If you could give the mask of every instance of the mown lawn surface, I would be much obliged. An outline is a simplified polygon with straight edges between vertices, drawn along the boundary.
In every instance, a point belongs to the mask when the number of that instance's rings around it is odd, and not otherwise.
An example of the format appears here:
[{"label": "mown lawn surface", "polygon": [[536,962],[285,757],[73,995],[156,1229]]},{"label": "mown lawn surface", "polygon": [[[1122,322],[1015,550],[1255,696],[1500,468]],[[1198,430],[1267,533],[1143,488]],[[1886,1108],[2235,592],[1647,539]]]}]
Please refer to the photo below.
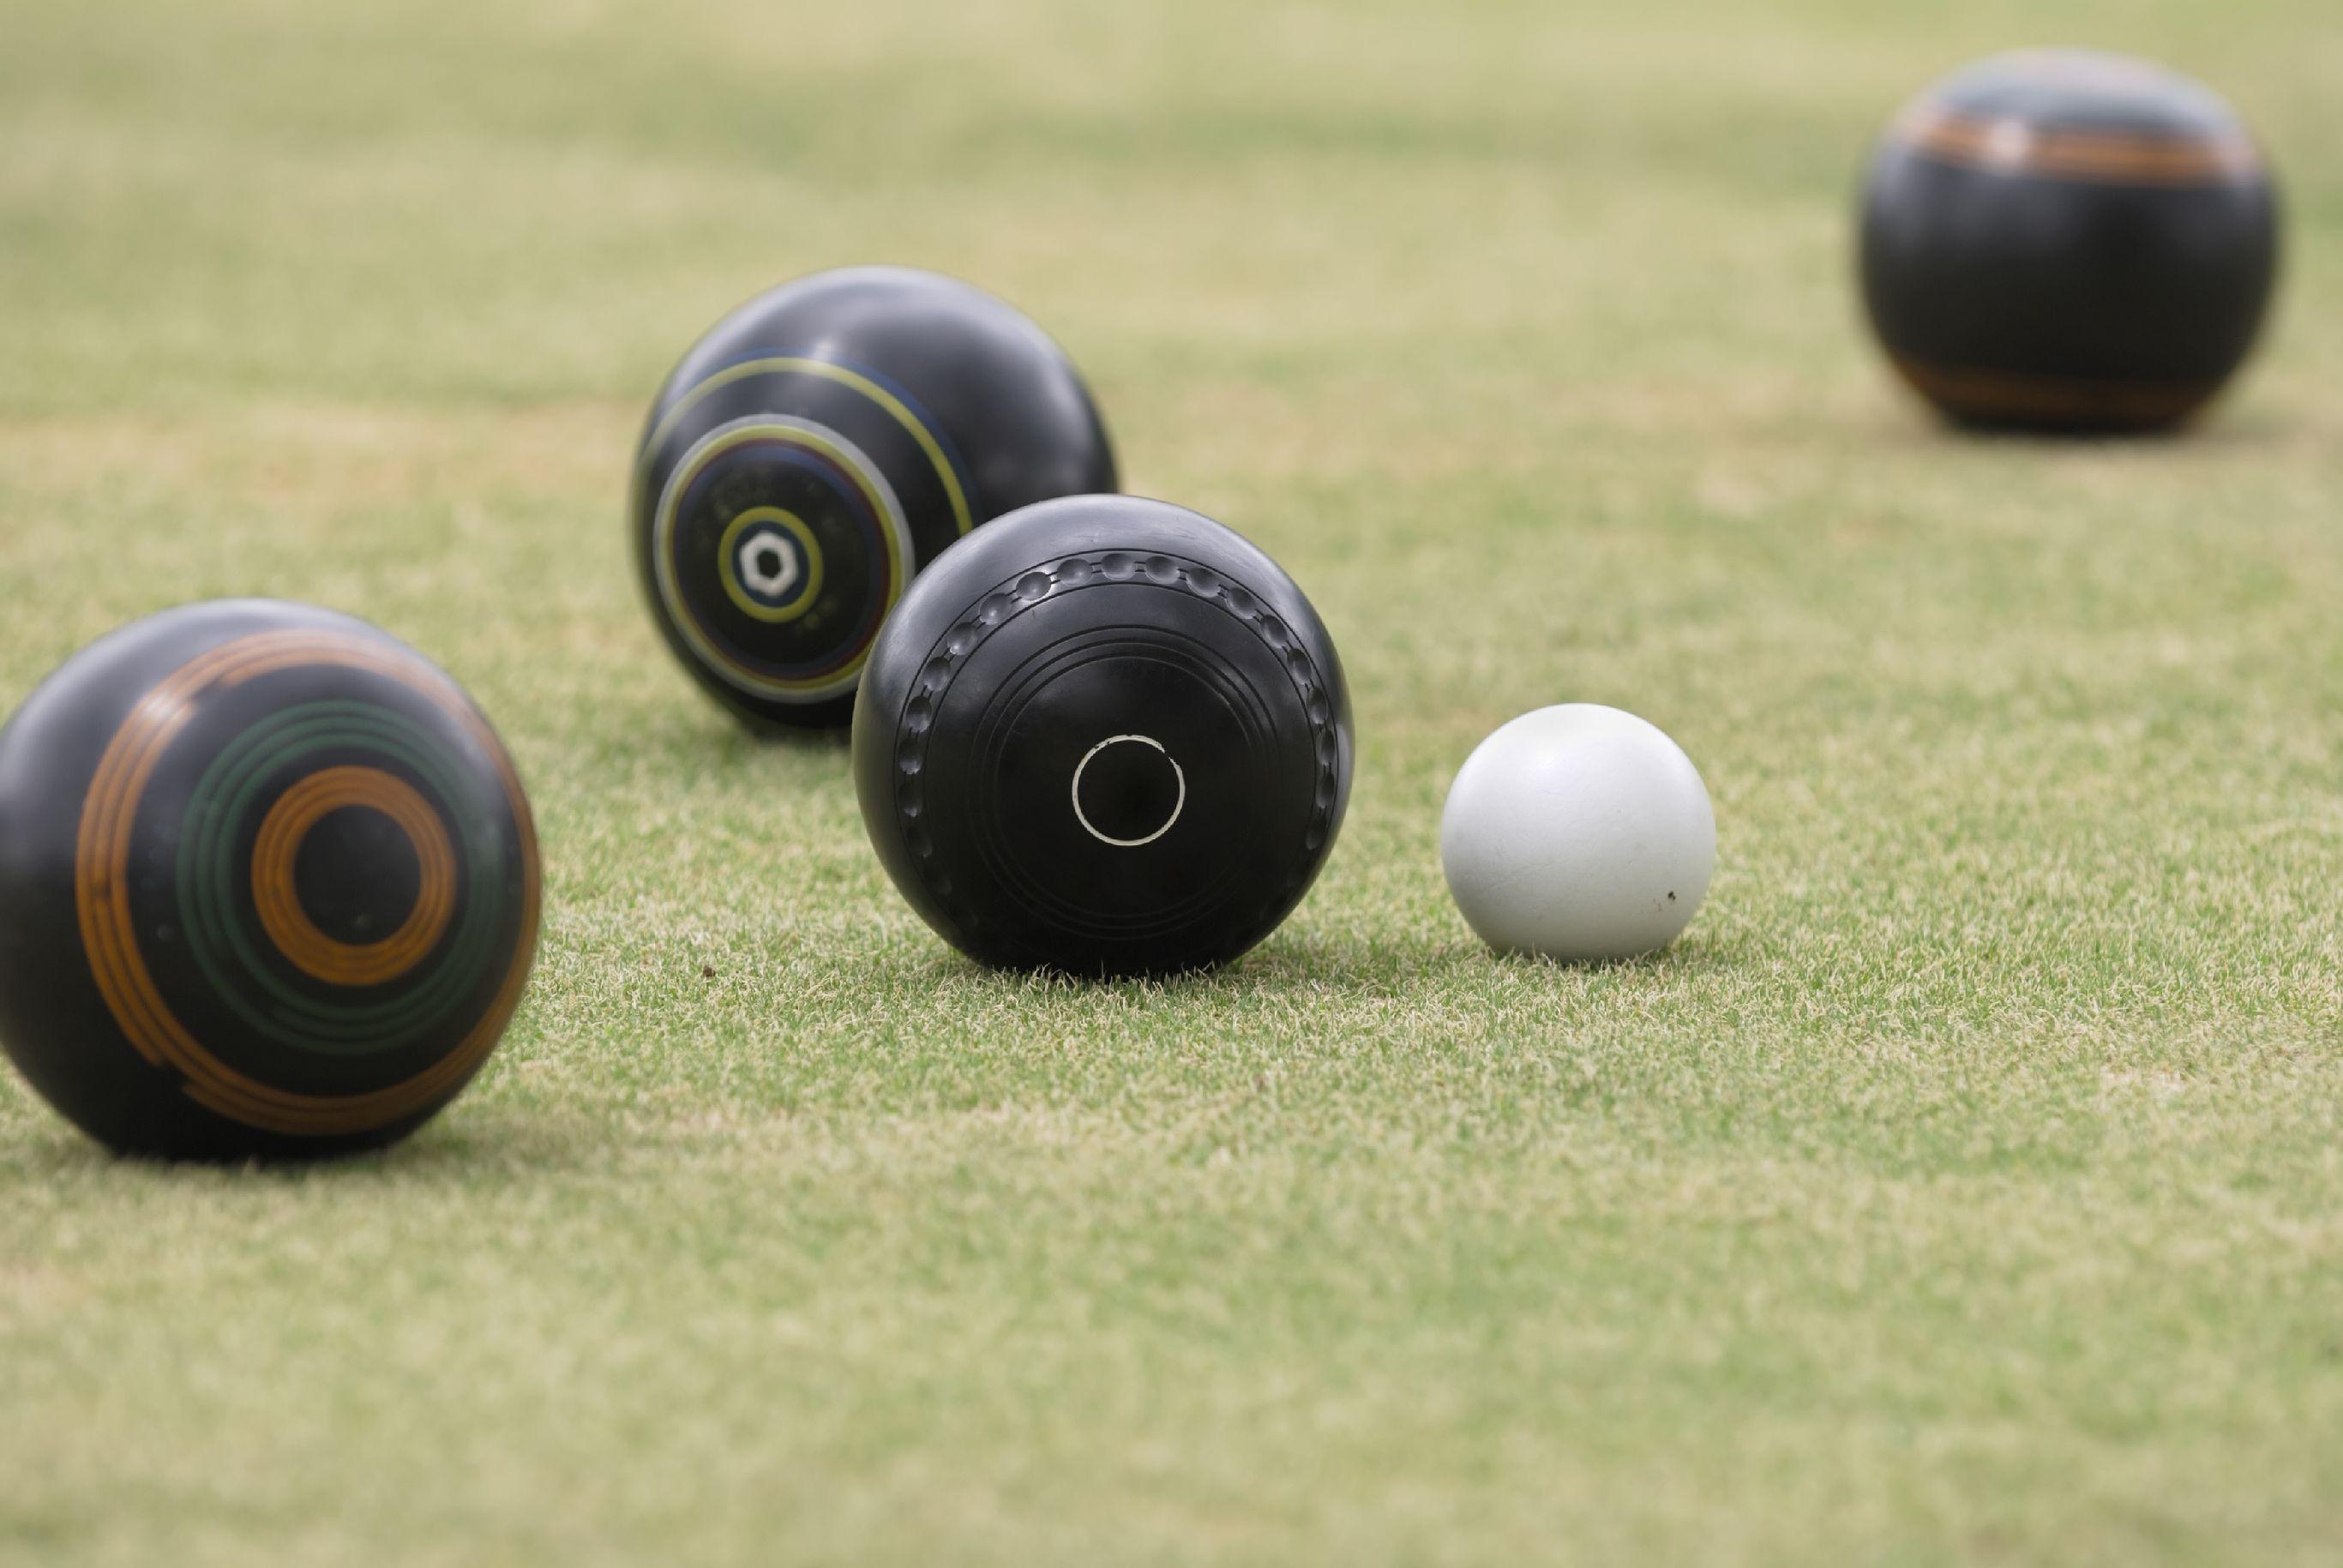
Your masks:
[{"label": "mown lawn surface", "polygon": [[[797,6],[5,0],[0,33],[0,707],[116,622],[188,598],[269,592],[360,612],[440,658],[498,720],[534,791],[549,862],[545,948],[530,1000],[476,1089],[391,1155],[302,1173],[120,1165],[0,1081],[0,1560],[60,1563],[2331,1563],[2343,1553],[2343,35],[2330,0],[1889,8],[1842,0],[1592,6],[1040,0]],[[1131,487],[1217,514],[1278,554],[1319,603],[1349,666],[1362,751],[1350,824],[1317,890],[1271,942],[1225,974],[1167,987],[1053,984],[976,971],[916,922],[868,850],[840,746],[752,744],[695,692],[657,643],[627,567],[621,492],[641,409],[671,358],[724,307],[781,276],[855,259],[940,266],[1021,303],[1084,365],[1112,418]],[[2038,40],[2117,45],[2184,64],[2247,107],[2287,177],[2292,250],[2267,354],[2201,430],[2171,443],[2066,447],[1948,437],[1900,397],[1864,343],[1848,280],[1850,194],[1868,136],[1911,90],[1968,55]],[[1447,902],[1434,849],[1444,786],[1478,737],[1520,709],[1565,699],[1617,703],[1659,722],[1702,764],[1718,809],[1720,873],[1687,940],[1656,961],[1587,971],[1491,959]]]}]

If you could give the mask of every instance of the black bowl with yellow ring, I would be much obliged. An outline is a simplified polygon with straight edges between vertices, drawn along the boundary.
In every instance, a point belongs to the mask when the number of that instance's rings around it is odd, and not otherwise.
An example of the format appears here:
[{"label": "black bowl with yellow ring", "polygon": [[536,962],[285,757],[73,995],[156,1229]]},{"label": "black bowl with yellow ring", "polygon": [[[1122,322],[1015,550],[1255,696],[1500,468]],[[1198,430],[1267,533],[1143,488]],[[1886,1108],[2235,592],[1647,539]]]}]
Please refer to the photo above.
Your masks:
[{"label": "black bowl with yellow ring", "polygon": [[1094,400],[1067,357],[1032,320],[980,288],[930,273],[888,266],[822,272],[769,291],[727,316],[683,357],[655,400],[639,451],[630,505],[638,567],[659,628],[684,666],[712,696],[754,727],[789,729],[834,728],[850,722],[856,683],[880,626],[915,573],[952,542],[991,518],[1045,498],[1116,488],[1116,461]]}]

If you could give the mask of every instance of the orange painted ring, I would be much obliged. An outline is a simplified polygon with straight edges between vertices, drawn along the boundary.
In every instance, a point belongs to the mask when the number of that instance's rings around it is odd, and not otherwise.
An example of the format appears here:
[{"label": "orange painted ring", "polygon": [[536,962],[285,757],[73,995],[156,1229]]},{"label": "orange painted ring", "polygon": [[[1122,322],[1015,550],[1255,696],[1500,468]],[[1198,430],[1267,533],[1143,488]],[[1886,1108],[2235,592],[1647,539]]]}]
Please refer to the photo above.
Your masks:
[{"label": "orange painted ring", "polygon": [[1906,113],[1896,126],[1894,138],[1908,150],[1936,161],[1992,172],[2108,184],[2183,187],[2221,184],[2258,175],[2262,160],[2252,140],[2243,134],[2178,136],[2037,126],[2016,119],[1983,119],[1930,103]]},{"label": "orange painted ring", "polygon": [[[381,769],[345,765],[304,777],[277,799],[263,820],[253,851],[251,885],[256,910],[265,930],[281,953],[305,973],[333,986],[361,987],[387,983],[411,970],[440,940],[454,912],[458,872],[453,847],[438,816],[410,784]],[[328,936],[315,924],[299,900],[294,875],[297,853],[307,834],[330,812],[350,807],[370,808],[387,818],[402,830],[418,858],[419,883],[416,902],[397,929],[378,941],[347,944]]]}]

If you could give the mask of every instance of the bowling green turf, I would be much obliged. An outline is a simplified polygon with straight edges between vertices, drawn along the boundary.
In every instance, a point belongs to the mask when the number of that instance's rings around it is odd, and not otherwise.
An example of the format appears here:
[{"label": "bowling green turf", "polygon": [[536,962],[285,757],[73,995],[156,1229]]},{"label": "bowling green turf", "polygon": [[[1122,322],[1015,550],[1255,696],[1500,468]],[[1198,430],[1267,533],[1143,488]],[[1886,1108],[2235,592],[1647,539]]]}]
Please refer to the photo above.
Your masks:
[{"label": "bowling green turf", "polygon": [[[0,706],[112,624],[186,598],[260,591],[357,610],[440,657],[504,728],[540,809],[550,876],[543,960],[512,1036],[470,1095],[396,1154],[314,1172],[141,1169],[104,1159],[10,1081],[0,1085],[0,1563],[2327,1563],[2343,1554],[2343,37],[2331,0],[1784,5],[1013,0],[805,5],[0,0]],[[1270,943],[1224,975],[1168,987],[1052,984],[975,971],[914,921],[866,848],[839,746],[751,744],[696,694],[653,639],[622,547],[621,485],[642,407],[674,354],[736,299],[800,270],[870,258],[934,266],[984,283],[1041,317],[1094,378],[1137,489],[1196,505],[1252,534],[1315,596],[1350,667],[1363,759],[1349,825],[1316,891]],[[2179,61],[2246,105],[2287,176],[2293,249],[2268,349],[2235,397],[2186,440],[2103,447],[1948,437],[1896,394],[1865,344],[1848,286],[1849,196],[1867,136],[1911,89],[1968,55],[2032,41],[2110,43]],[[1448,904],[1434,856],[1443,789],[1476,739],[1515,711],[1565,699],[1628,706],[1681,739],[1715,795],[1721,870],[1689,938],[1656,962],[1578,970],[1490,959]]]}]

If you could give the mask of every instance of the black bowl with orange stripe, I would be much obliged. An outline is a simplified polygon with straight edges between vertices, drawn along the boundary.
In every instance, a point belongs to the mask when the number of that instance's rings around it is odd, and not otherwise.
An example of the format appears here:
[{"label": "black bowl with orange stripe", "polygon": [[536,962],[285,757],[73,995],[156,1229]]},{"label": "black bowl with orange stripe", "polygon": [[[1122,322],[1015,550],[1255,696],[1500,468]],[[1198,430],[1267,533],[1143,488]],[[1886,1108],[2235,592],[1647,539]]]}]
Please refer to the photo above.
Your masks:
[{"label": "black bowl with orange stripe", "polygon": [[2278,202],[2266,158],[2234,111],[2208,88],[2148,62],[2095,52],[2040,49],[1995,56],[1951,75],[1907,107],[1885,134],[1871,164],[1863,202],[1860,272],[1870,318],[1896,368],[1922,395],[1956,420],[1973,426],[2086,433],[2165,429],[2194,414],[2222,387],[2251,350],[2271,297],[2278,254]]},{"label": "black bowl with orange stripe", "polygon": [[520,999],[535,948],[540,908],[539,860],[529,807],[508,755],[486,719],[452,679],[404,643],[358,620],[306,606],[251,599],[191,605],[145,618],[91,645],[36,689],[0,733],[0,1043],[37,1091],[85,1131],[120,1153],[195,1159],[287,1158],[352,1151],[396,1141],[455,1098],[497,1043]]}]

